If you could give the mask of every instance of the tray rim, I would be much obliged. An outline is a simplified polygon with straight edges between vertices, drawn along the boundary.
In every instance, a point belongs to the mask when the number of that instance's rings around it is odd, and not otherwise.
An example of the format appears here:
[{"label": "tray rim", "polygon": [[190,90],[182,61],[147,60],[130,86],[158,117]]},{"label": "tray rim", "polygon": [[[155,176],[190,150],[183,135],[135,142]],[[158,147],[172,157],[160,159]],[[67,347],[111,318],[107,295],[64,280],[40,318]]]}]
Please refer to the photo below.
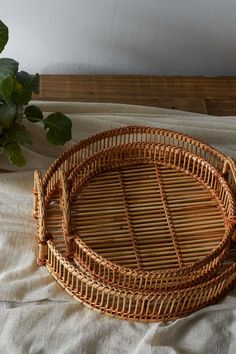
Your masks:
[{"label": "tray rim", "polygon": [[43,186],[46,191],[50,179],[52,178],[52,174],[54,174],[67,159],[71,155],[87,147],[92,143],[97,142],[105,138],[106,139],[112,137],[114,137],[117,132],[121,134],[117,136],[122,136],[122,134],[128,134],[133,133],[140,134],[144,133],[148,134],[159,135],[168,138],[174,138],[180,141],[189,143],[190,145],[201,148],[206,152],[208,152],[216,157],[223,164],[226,158],[226,156],[218,150],[210,145],[204,142],[189,135],[181,133],[176,131],[163,128],[152,127],[148,127],[144,125],[130,125],[116,128],[115,128],[98,133],[87,138],[83,139],[78,143],[74,145],[66,151],[61,154],[49,167],[46,172],[42,181]]},{"label": "tray rim", "polygon": [[[89,299],[89,294],[86,299],[71,290],[68,281],[63,279],[63,275],[61,275],[54,269],[57,267],[52,265],[49,258],[46,263],[49,272],[61,287],[76,300],[97,312],[104,314],[110,317],[114,317],[119,319],[131,321],[146,322],[157,322],[176,319],[187,315],[199,309],[216,302],[236,283],[236,262],[230,265],[218,275],[199,284],[185,288],[162,291],[157,291],[145,293],[145,291],[134,291],[131,289],[123,289],[105,284],[101,281],[93,278],[91,274],[85,273],[77,267],[75,267],[63,256],[57,250],[53,242],[49,240],[48,242],[48,253],[54,254],[61,266],[68,270],[72,275],[76,277],[78,276],[83,283],[90,288],[96,289],[102,293],[106,294],[111,293],[120,296],[125,299],[127,294],[132,299],[141,301],[152,301],[156,298],[163,302],[169,295],[169,302],[173,299],[176,294],[178,299],[182,294],[185,300],[190,303],[194,290],[205,291],[204,296],[206,297],[205,301],[201,302],[202,298],[202,292],[199,298],[199,304],[195,308],[191,308],[180,313],[173,314],[168,312],[163,316],[148,318],[144,316],[132,316],[126,313],[127,314],[120,315],[116,313],[110,313],[109,309],[103,310],[100,305],[94,306]],[[218,294],[212,297],[212,287],[216,286]],[[223,286],[223,282],[227,282],[227,286]]]},{"label": "tray rim", "polygon": [[[94,257],[98,258],[104,263],[108,264],[111,268],[116,269],[121,272],[136,276],[137,275],[143,275],[143,277],[158,275],[162,276],[170,274],[170,277],[175,276],[185,275],[184,272],[188,272],[192,270],[202,270],[200,269],[208,264],[201,264],[203,263],[207,263],[208,259],[210,262],[214,256],[218,256],[229,247],[232,232],[233,232],[230,222],[229,225],[225,226],[225,231],[219,244],[209,252],[206,256],[199,259],[195,262],[185,266],[174,269],[169,269],[153,271],[138,270],[126,267],[110,261],[91,248],[87,244],[79,235],[79,233],[73,232],[73,237],[76,244],[86,248],[87,256],[94,258]],[[80,171],[88,162],[92,161],[97,157],[111,151],[119,148],[126,149],[127,145],[121,145],[117,147],[105,149],[84,160],[72,170],[68,178],[68,182],[72,183],[76,173],[80,173]],[[178,150],[191,156],[192,160],[199,160],[210,168],[215,174],[219,174],[217,170],[206,161],[195,154],[190,153],[186,150],[177,148],[170,146],[159,144],[160,148],[164,147],[169,148],[170,147],[173,151]],[[219,179],[226,189],[232,202],[231,206],[232,208],[232,217],[235,213],[235,205],[232,193],[223,177],[219,175]],[[219,198],[208,189],[204,183],[194,176],[187,174],[185,170],[180,170],[180,171],[196,180],[208,190],[210,194],[214,197],[218,204],[220,204]],[[77,186],[78,189],[83,189],[83,187],[90,179],[86,179],[81,185]],[[153,144],[144,143],[146,147],[152,145],[157,147],[157,144]],[[223,219],[225,224],[228,218],[224,215]],[[74,253],[74,257],[78,263],[79,261],[76,256]],[[137,143],[133,143],[132,145],[139,144]],[[170,167],[167,162],[166,166]]]}]

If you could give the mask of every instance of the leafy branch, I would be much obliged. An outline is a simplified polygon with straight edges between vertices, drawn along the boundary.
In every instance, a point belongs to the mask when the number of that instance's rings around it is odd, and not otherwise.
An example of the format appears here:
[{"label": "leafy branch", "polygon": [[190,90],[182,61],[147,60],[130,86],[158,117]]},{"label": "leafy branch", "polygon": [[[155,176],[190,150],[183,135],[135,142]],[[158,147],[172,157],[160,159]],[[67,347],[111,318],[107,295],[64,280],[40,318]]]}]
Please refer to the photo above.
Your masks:
[{"label": "leafy branch", "polygon": [[[40,82],[39,74],[31,75],[24,71],[18,71],[19,63],[13,59],[5,58],[0,58],[0,151],[6,154],[13,165],[18,166],[23,166],[26,162],[21,149],[21,145],[29,144],[33,143],[31,135],[22,123],[26,119],[31,123],[40,123],[46,131],[46,137],[49,143],[56,145],[62,145],[71,139],[71,134],[72,124],[69,118],[60,112],[52,113],[45,118],[41,110],[36,105],[28,105],[32,98],[33,93],[39,94]],[[8,41],[8,27],[0,20],[0,54]]]}]

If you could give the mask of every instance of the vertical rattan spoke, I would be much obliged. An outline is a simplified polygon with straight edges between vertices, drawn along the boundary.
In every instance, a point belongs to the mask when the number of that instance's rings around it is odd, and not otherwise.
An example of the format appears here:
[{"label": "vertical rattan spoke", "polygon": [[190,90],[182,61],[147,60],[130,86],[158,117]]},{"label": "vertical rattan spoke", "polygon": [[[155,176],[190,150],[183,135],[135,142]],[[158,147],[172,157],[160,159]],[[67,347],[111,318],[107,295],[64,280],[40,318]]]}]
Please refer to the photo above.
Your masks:
[{"label": "vertical rattan spoke", "polygon": [[124,179],[122,173],[121,168],[118,173],[119,175],[120,186],[121,186],[123,194],[122,199],[123,197],[124,208],[128,226],[129,231],[134,251],[138,269],[140,270],[144,267],[142,265],[140,253],[138,248],[137,241],[133,226],[131,218],[129,211],[129,207],[127,197]]},{"label": "vertical rattan spoke", "polygon": [[168,206],[168,202],[167,200],[165,191],[161,175],[160,170],[157,164],[156,164],[155,170],[156,168],[156,175],[158,184],[160,191],[161,198],[163,205],[164,210],[169,230],[178,261],[180,268],[183,264],[183,261],[181,253],[176,234],[172,220],[170,211]]},{"label": "vertical rattan spoke", "polygon": [[72,235],[71,218],[71,207],[69,189],[67,180],[64,172],[60,170],[61,186],[61,201],[60,205],[62,209],[62,227],[66,250],[66,256],[71,257],[73,254],[73,239]]}]

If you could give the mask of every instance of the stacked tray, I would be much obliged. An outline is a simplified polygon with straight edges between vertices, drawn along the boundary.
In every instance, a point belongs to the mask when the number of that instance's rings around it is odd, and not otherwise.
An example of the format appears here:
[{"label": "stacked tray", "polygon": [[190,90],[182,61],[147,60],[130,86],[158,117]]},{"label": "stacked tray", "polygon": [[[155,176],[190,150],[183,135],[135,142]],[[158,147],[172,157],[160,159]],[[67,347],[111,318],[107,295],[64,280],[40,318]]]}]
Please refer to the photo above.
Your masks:
[{"label": "stacked tray", "polygon": [[70,295],[94,309],[119,318],[147,322],[173,319],[190,313],[219,299],[232,285],[236,277],[236,266],[232,240],[235,236],[235,206],[236,176],[234,162],[213,148],[193,138],[174,132],[161,129],[141,127],[126,127],[101,133],[83,141],[65,153],[51,166],[43,179],[38,171],[35,172],[35,196],[34,215],[37,221],[39,248],[38,263],[46,266],[57,281]]}]

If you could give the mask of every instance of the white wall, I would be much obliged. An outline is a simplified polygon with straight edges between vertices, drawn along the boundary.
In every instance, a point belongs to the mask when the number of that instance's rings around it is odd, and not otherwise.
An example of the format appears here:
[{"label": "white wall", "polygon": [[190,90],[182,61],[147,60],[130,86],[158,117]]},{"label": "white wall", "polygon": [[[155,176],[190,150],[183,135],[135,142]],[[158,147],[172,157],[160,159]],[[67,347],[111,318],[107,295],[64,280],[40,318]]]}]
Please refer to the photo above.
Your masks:
[{"label": "white wall", "polygon": [[10,41],[2,55],[18,59],[21,64],[21,69],[31,72],[48,73],[90,73],[141,74],[180,75],[236,75],[236,0],[0,0],[0,18],[10,27]]}]

